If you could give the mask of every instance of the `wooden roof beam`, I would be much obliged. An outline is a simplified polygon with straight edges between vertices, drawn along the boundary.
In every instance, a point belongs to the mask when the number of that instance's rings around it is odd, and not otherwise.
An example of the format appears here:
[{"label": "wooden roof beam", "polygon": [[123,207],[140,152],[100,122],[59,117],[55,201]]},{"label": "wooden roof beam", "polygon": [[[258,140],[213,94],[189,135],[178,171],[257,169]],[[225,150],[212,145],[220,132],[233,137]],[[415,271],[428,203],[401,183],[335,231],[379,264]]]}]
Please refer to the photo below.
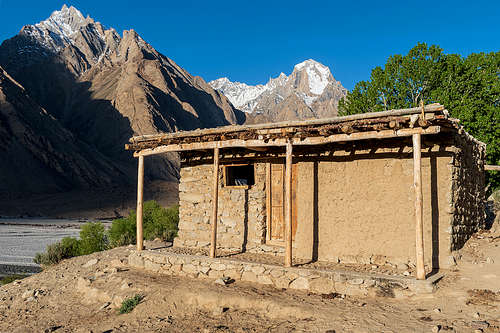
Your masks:
[{"label": "wooden roof beam", "polygon": [[[223,141],[199,142],[182,144],[174,144],[159,146],[155,148],[149,148],[134,152],[134,157],[153,155],[170,152],[211,149],[220,148],[252,148],[286,146],[288,138],[279,138],[269,141],[253,139],[249,140],[235,139]],[[415,134],[427,135],[432,134],[438,134],[441,130],[441,126],[431,126],[427,128],[408,128],[396,130],[389,130],[362,132],[358,132],[350,134],[336,134],[324,137],[291,138],[292,145],[319,145],[328,143],[354,141],[372,139],[380,139],[411,136]]]}]

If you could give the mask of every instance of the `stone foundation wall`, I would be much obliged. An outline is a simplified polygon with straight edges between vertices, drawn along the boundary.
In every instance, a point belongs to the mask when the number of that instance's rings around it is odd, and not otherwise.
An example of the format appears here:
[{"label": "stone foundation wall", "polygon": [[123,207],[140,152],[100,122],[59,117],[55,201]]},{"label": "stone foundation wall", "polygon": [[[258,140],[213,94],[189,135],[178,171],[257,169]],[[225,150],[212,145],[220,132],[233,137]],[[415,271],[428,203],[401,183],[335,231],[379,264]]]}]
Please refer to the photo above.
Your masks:
[{"label": "stone foundation wall", "polygon": [[161,252],[147,251],[135,251],[130,254],[128,262],[131,267],[142,269],[157,273],[178,276],[185,276],[193,278],[214,279],[228,277],[237,281],[249,282],[272,286],[276,288],[286,288],[304,290],[324,294],[334,293],[358,296],[375,296],[383,294],[385,296],[411,296],[418,293],[432,293],[435,289],[435,284],[439,279],[438,275],[426,280],[416,280],[410,277],[397,277],[350,272],[304,269],[292,267],[288,268],[280,266],[238,261],[221,258],[214,259],[203,256],[195,256]]},{"label": "stone foundation wall", "polygon": [[461,249],[467,240],[476,232],[485,225],[485,175],[484,168],[486,149],[486,145],[480,142],[464,132],[460,135],[455,135],[455,146],[453,164],[453,178],[451,195],[452,211],[453,218],[451,228],[452,237],[450,246],[452,251]]}]

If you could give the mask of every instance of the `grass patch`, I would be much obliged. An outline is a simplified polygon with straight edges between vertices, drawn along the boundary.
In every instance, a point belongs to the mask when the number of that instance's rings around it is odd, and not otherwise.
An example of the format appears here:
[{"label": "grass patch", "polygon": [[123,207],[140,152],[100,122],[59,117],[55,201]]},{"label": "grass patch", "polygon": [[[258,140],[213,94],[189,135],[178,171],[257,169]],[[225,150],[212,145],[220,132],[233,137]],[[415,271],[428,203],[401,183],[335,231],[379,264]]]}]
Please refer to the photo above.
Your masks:
[{"label": "grass patch", "polygon": [[128,298],[123,301],[121,306],[118,313],[123,314],[128,313],[132,311],[144,298],[144,296],[139,294],[135,295],[135,296]]},{"label": "grass patch", "polygon": [[13,281],[23,279],[29,276],[30,275],[18,274],[14,274],[12,275],[6,276],[0,279],[0,285],[4,285],[13,282]]}]

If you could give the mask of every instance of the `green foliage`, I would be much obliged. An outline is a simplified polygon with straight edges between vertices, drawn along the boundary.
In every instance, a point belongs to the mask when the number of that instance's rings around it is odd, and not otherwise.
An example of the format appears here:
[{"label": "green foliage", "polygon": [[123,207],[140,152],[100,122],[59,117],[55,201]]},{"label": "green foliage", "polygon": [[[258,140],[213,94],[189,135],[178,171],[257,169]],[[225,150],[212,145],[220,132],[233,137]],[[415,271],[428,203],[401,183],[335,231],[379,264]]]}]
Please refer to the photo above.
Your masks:
[{"label": "green foliage", "polygon": [[111,247],[116,247],[136,243],[136,230],[135,211],[134,214],[131,213],[128,217],[113,220],[112,225],[108,232],[110,244]]},{"label": "green foliage", "polygon": [[[65,259],[81,255],[85,255],[115,247],[136,243],[136,212],[132,211],[126,218],[117,219],[113,221],[110,230],[106,231],[104,225],[100,222],[89,222],[82,226],[80,233],[80,239],[69,237],[64,238],[59,242],[49,245],[45,253],[37,253],[34,259],[35,263],[46,266],[56,264]],[[146,201],[143,210],[144,215],[143,224],[144,238],[148,240],[152,240],[156,238],[171,241],[177,234],[179,218],[179,208],[177,205],[166,209],[162,207],[154,201]]]},{"label": "green foliage", "polygon": [[132,311],[144,298],[144,296],[139,294],[138,294],[133,297],[128,298],[123,301],[121,306],[118,313],[123,314],[128,313]]},{"label": "green foliage", "polygon": [[47,246],[46,252],[42,253],[38,253],[35,255],[34,262],[38,264],[46,266],[56,264],[60,262],[61,260],[73,257],[78,256],[80,252],[79,245],[79,240],[70,237],[66,237],[60,241],[53,244]]},{"label": "green foliage", "polygon": [[104,225],[100,222],[89,222],[82,226],[80,233],[80,237],[79,244],[80,255],[85,255],[100,251],[106,250],[108,247],[108,240],[105,229]]},{"label": "green foliage", "polygon": [[149,201],[144,203],[144,235],[145,239],[152,240],[156,238],[171,241],[177,235],[179,218],[179,213],[178,206],[174,206],[167,209],[163,208],[156,201]]},{"label": "green foliage", "polygon": [[3,285],[13,282],[13,281],[23,279],[29,275],[16,274],[12,274],[14,275],[9,275],[4,277],[0,279],[0,286]]},{"label": "green foliage", "polygon": [[[433,45],[429,47],[424,43],[419,43],[405,55],[396,55],[389,57],[384,67],[377,67],[372,70],[370,80],[357,83],[353,90],[347,94],[346,98],[339,102],[339,114],[344,115],[411,107],[417,107],[422,99],[426,104],[436,102],[445,105],[453,117],[460,119],[461,123],[470,134],[487,144],[487,163],[496,165],[500,164],[500,52],[472,54],[465,58],[454,54],[445,55],[440,47]],[[500,172],[488,172],[488,180],[491,189],[500,187]]]},{"label": "green foliage", "polygon": [[[145,239],[150,240],[157,238],[170,241],[177,235],[179,218],[179,209],[178,204],[167,209],[162,207],[156,201],[146,201],[143,207],[143,230]],[[136,211],[133,211],[125,218],[114,220],[109,231],[110,244],[114,247],[126,245],[135,243],[136,239]]]}]

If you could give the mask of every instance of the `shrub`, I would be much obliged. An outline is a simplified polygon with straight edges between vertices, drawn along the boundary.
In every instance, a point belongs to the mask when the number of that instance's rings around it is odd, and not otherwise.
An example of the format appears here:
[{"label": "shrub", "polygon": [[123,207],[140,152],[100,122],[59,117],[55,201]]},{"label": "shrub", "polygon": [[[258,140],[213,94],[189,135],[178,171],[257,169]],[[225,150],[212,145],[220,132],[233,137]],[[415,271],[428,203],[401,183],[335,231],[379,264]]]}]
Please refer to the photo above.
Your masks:
[{"label": "shrub", "polygon": [[29,275],[16,274],[12,274],[14,275],[9,275],[4,277],[0,279],[0,286],[3,285],[13,282],[13,281],[22,279],[28,276]]},{"label": "shrub", "polygon": [[111,248],[112,247],[122,246],[135,243],[136,241],[136,229],[135,212],[133,212],[133,216],[131,213],[128,217],[114,220],[111,227],[108,232],[110,244]]},{"label": "shrub", "polygon": [[42,253],[38,253],[35,255],[34,262],[41,265],[51,265],[59,263],[61,260],[73,257],[79,255],[80,251],[80,242],[78,239],[70,237],[64,237],[61,241],[51,244],[47,246],[46,252]]},{"label": "shrub", "polygon": [[162,207],[155,201],[147,201],[144,206],[144,238],[150,240],[157,238],[160,238],[164,240],[171,241],[177,235],[179,218],[179,209],[178,205],[166,209]]},{"label": "shrub", "polygon": [[[150,240],[157,238],[170,241],[177,235],[179,216],[179,209],[178,204],[167,209],[163,208],[156,201],[146,201],[143,207],[143,224],[144,238]],[[113,247],[136,243],[136,211],[131,211],[129,215],[125,218],[114,220],[108,234],[109,234],[110,244]]]},{"label": "shrub", "polygon": [[104,225],[100,222],[89,222],[82,226],[80,233],[79,249],[80,255],[85,255],[100,251],[106,250],[108,247],[108,240],[105,229]]},{"label": "shrub", "polygon": [[138,294],[133,297],[128,298],[123,301],[121,306],[118,313],[123,314],[128,313],[132,311],[144,298],[144,296]]}]

